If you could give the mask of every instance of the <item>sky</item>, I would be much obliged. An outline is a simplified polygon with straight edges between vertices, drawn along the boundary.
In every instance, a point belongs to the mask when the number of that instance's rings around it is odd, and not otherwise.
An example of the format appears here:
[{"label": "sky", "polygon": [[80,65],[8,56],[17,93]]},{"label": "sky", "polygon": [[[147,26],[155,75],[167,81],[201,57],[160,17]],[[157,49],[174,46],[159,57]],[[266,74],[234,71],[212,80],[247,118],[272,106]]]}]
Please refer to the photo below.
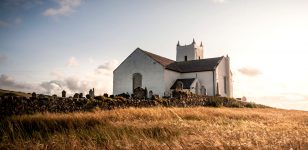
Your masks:
[{"label": "sky", "polygon": [[64,88],[70,96],[76,92],[87,92],[91,88],[96,88],[96,94],[112,93],[112,80],[113,70],[131,53],[138,47],[153,53],[175,60],[176,52],[176,45],[179,40],[181,44],[190,44],[194,38],[198,42],[203,42],[205,58],[224,56],[228,55],[231,60],[231,68],[233,73],[234,97],[246,97],[250,101],[279,108],[303,110],[308,110],[308,64],[306,55],[308,51],[308,0],[302,0],[154,0],[48,0],[1,0],[0,5],[0,88],[3,89],[59,95]]}]

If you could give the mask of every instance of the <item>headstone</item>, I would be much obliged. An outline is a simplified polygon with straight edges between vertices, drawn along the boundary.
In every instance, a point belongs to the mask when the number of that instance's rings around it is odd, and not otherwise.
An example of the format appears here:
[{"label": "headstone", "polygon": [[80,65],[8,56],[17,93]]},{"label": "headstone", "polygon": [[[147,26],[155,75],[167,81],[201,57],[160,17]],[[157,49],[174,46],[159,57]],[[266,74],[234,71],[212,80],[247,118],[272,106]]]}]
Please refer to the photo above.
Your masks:
[{"label": "headstone", "polygon": [[36,98],[37,96],[37,95],[34,91],[32,94],[32,98]]},{"label": "headstone", "polygon": [[145,90],[143,88],[139,87],[138,86],[135,90],[134,88],[133,94],[134,92],[134,98],[137,99],[144,99],[145,97]]},{"label": "headstone", "polygon": [[62,97],[65,98],[66,96],[66,91],[64,89],[62,92]]},{"label": "headstone", "polygon": [[75,93],[73,97],[74,98],[79,98],[79,94],[77,93]]}]

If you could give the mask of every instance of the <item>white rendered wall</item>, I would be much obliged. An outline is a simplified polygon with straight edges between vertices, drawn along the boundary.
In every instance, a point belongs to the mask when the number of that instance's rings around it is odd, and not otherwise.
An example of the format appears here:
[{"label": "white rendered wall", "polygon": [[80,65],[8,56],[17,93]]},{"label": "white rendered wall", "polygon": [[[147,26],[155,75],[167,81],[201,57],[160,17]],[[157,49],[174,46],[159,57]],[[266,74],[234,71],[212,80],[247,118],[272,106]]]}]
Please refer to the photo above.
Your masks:
[{"label": "white rendered wall", "polygon": [[203,71],[205,72],[200,72],[186,73],[182,73],[180,77],[181,78],[197,78],[200,84],[199,87],[200,89],[202,85],[203,86],[206,88],[207,92],[208,95],[210,96],[214,96],[213,91],[213,72],[211,71]]},{"label": "white rendered wall", "polygon": [[195,58],[197,61],[200,57],[200,59],[203,59],[204,55],[203,47],[199,46],[201,47],[195,46],[195,56],[196,54]]},{"label": "white rendered wall", "polygon": [[179,79],[181,74],[177,72],[169,70],[165,70],[164,73],[164,78],[165,84],[164,82],[165,90],[165,95],[167,96],[171,96],[171,91],[170,89],[173,84],[174,84],[177,79]]},{"label": "white rendered wall", "polygon": [[[219,87],[219,93],[221,96],[228,97],[233,97],[232,79],[232,76],[230,71],[228,67],[229,67],[228,57],[224,57],[221,61],[219,65],[217,66],[216,71],[216,82],[218,83]],[[224,88],[224,77],[227,77],[227,90],[225,93]]]},{"label": "white rendered wall", "polygon": [[187,56],[187,61],[191,60],[195,60],[199,59],[200,56],[200,59],[203,59],[203,47],[200,47],[195,44],[191,43],[193,44],[182,46],[177,46],[177,50],[176,61],[185,61],[185,56]]},{"label": "white rendered wall", "polygon": [[154,95],[155,94],[159,94],[161,97],[164,93],[164,70],[163,66],[158,63],[154,60],[152,59],[143,52],[142,51],[137,49],[130,55],[114,70],[113,75],[113,94],[116,94],[115,95],[128,92],[130,94],[132,94],[133,90],[133,84],[132,77],[134,73],[140,73],[142,76],[142,88],[148,87],[147,88],[148,91],[152,90]]},{"label": "white rendered wall", "polygon": [[190,92],[193,92],[191,93],[196,94],[196,85],[198,82],[199,86],[199,92],[200,94],[201,85],[199,81],[198,80],[197,78],[195,81],[194,79],[194,81],[190,87]]}]

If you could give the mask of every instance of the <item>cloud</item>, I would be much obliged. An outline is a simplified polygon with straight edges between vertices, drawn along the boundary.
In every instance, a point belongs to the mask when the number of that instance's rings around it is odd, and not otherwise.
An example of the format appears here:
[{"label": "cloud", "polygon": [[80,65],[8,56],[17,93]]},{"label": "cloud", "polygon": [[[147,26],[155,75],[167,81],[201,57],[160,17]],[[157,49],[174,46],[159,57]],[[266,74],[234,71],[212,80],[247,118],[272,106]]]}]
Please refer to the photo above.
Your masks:
[{"label": "cloud", "polygon": [[238,69],[239,72],[244,75],[254,77],[252,76],[257,76],[263,73],[259,70],[255,68],[245,67],[242,68]]},{"label": "cloud", "polygon": [[0,54],[0,64],[4,62],[5,60],[6,62],[7,56],[6,55]]},{"label": "cloud", "polygon": [[15,81],[13,77],[10,76],[5,74],[1,74],[0,79],[0,88],[4,89],[17,90],[24,90],[32,87],[31,85],[26,83],[22,83]]},{"label": "cloud", "polygon": [[95,88],[95,95],[101,95],[107,93],[111,94],[112,92],[113,76],[112,72],[118,66],[118,61],[114,60],[110,60],[105,62],[92,71],[85,73],[76,74],[72,75],[67,75],[63,74],[60,70],[56,69],[50,72],[58,79],[47,81],[41,82],[40,84],[24,83],[16,81],[10,76],[3,74],[0,77],[0,88],[5,89],[28,92],[34,92],[51,95],[55,94],[61,95],[62,89],[66,91],[68,96],[72,96],[75,93],[84,93],[84,95],[88,94],[90,89]]},{"label": "cloud", "polygon": [[100,65],[95,69],[91,72],[79,74],[78,73],[73,75],[66,76],[60,72],[61,77],[58,76],[59,72],[59,70],[53,70],[52,72],[56,77],[60,77],[56,80],[54,80],[46,82],[41,83],[40,85],[42,88],[42,92],[50,95],[55,94],[60,95],[62,90],[65,90],[67,93],[67,95],[72,95],[75,93],[84,93],[85,96],[88,93],[89,89],[95,88],[95,92],[96,94],[97,95],[105,93],[112,93],[113,73],[112,75],[113,70],[117,67],[119,61],[115,60],[105,61],[102,65]]},{"label": "cloud", "polygon": [[0,20],[0,28],[10,27],[9,26],[11,25],[7,22],[2,20]]},{"label": "cloud", "polygon": [[56,3],[60,6],[56,8],[48,8],[48,9],[44,11],[43,15],[48,16],[67,16],[72,13],[73,13],[75,8],[79,6],[81,4],[81,0],[56,0]]},{"label": "cloud", "polygon": [[43,82],[39,85],[43,88],[44,91],[42,91],[46,94],[52,95],[56,93],[60,93],[63,89],[63,84],[64,86],[63,82],[57,80],[53,80],[48,82]]},{"label": "cloud", "polygon": [[119,64],[117,60],[110,60],[112,61],[108,61],[103,64],[97,67],[99,68],[96,69],[96,73],[100,74],[104,74],[107,75],[112,74],[113,71],[118,65]]},{"label": "cloud", "polygon": [[67,66],[69,67],[78,66],[78,63],[75,57],[72,56],[72,58],[71,56],[67,62]]}]

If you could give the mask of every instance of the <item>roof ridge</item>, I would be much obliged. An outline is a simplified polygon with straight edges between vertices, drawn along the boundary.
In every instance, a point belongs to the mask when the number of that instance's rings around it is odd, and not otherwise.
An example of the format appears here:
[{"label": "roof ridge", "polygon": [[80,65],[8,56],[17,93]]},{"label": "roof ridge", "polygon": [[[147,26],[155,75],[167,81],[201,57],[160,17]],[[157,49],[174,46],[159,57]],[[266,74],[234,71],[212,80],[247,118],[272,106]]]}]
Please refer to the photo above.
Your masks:
[{"label": "roof ridge", "polygon": [[165,67],[170,64],[176,61],[170,59],[156,54],[143,50],[138,47],[136,50],[140,50],[148,56],[153,59],[160,64]]},{"label": "roof ridge", "polygon": [[175,61],[166,57],[161,56],[154,53],[152,53],[148,51],[143,50],[139,48],[140,50],[146,53],[147,53],[161,57],[169,60],[173,61]]},{"label": "roof ridge", "polygon": [[216,70],[216,68],[219,64],[223,58],[223,56],[219,57],[209,58],[208,59],[196,60],[187,61],[175,62],[170,64],[166,66],[166,69],[182,73],[195,72],[207,71],[211,71]]}]

